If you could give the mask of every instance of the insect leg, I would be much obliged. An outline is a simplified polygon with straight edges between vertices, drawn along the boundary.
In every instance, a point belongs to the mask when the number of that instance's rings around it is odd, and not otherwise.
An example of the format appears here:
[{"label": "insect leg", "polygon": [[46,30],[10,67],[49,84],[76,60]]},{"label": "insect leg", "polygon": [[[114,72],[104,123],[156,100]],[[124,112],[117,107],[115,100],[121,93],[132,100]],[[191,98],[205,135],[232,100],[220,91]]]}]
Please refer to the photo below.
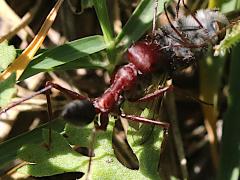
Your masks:
[{"label": "insect leg", "polygon": [[13,103],[0,111],[0,114],[2,114],[6,112],[10,109],[30,99],[36,96],[48,91],[53,88],[57,89],[58,90],[68,96],[72,98],[73,99],[78,99],[80,100],[87,99],[87,97],[81,95],[73,91],[67,89],[57,84],[53,83],[49,81],[47,82],[46,83],[46,84],[44,88],[34,93],[33,94]]},{"label": "insect leg", "polygon": [[57,84],[50,81],[47,81],[46,84],[46,86],[51,86],[51,87],[56,89],[63,93],[64,94],[68,96],[74,100],[76,99],[81,100],[87,99],[87,97],[80,95],[80,94],[65,88]]},{"label": "insect leg", "polygon": [[171,85],[166,87],[165,87],[157,90],[151,93],[147,94],[144,96],[136,100],[130,102],[141,102],[148,101],[157,97],[163,96],[165,92],[172,91],[173,89],[173,85]]},{"label": "insect leg", "polygon": [[11,104],[5,108],[0,111],[0,114],[6,113],[8,110],[28,100],[47,91],[51,89],[53,87],[49,86],[46,86],[46,87],[36,92],[31,95],[19,100],[20,101],[17,101]]},{"label": "insect leg", "polygon": [[167,133],[170,126],[170,124],[166,122],[162,122],[154,120],[155,119],[150,119],[138,116],[132,115],[127,115],[123,113],[122,113],[119,115],[123,118],[133,121],[147,124],[156,125],[161,127],[164,128],[164,129]]},{"label": "insect leg", "polygon": [[162,122],[154,120],[155,119],[150,119],[138,116],[132,115],[127,115],[123,113],[120,114],[121,117],[131,121],[139,122],[141,123],[155,125],[159,126],[163,128],[163,140],[162,144],[163,143],[161,147],[161,152],[163,151],[166,143],[166,139],[168,135],[168,131],[170,126],[170,124],[166,122]]},{"label": "insect leg", "polygon": [[[47,101],[47,105],[48,111],[47,109],[48,115],[48,119],[50,123],[53,119],[52,109],[51,100],[50,93],[50,89],[45,92],[45,93]],[[51,123],[49,127],[48,142],[48,146],[46,147],[50,148],[51,146],[52,138],[51,132],[52,133]]]},{"label": "insect leg", "polygon": [[214,104],[207,102],[206,102],[196,97],[194,97],[186,92],[172,85],[165,87],[157,90],[151,93],[147,94],[144,96],[136,100],[128,100],[131,102],[141,102],[148,101],[154,98],[158,97],[163,96],[165,92],[173,91],[173,89],[174,89],[176,93],[184,95],[186,97],[190,98],[195,101],[201,104],[203,104],[211,106]]}]

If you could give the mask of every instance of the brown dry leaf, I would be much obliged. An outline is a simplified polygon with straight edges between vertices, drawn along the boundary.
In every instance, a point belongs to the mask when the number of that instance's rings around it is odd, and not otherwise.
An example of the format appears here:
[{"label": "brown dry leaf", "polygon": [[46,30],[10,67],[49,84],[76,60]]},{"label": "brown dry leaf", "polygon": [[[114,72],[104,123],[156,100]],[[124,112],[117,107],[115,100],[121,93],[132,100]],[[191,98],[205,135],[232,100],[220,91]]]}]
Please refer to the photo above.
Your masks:
[{"label": "brown dry leaf", "polygon": [[48,32],[56,17],[58,11],[63,1],[64,0],[58,0],[57,2],[47,17],[40,30],[33,40],[30,44],[18,58],[14,60],[12,64],[2,73],[0,75],[0,80],[3,80],[10,76],[13,72],[16,72],[16,79],[20,79],[19,78],[27,66],[34,56],[35,54],[42,44]]}]

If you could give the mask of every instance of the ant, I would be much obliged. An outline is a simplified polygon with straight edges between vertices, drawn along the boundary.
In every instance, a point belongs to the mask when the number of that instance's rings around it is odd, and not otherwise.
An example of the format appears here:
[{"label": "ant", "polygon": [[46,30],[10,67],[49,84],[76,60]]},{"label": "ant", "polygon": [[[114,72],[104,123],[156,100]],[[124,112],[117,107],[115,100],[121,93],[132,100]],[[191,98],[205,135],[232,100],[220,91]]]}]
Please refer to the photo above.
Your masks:
[{"label": "ant", "polygon": [[[100,115],[100,124],[96,124],[96,129],[106,130],[108,123],[108,115],[111,114],[119,116],[128,120],[133,121],[160,126],[164,129],[164,136],[167,135],[170,124],[165,122],[161,122],[156,120],[129,114],[125,114],[121,108],[122,104],[126,99],[129,100],[124,94],[133,90],[138,82],[141,76],[147,76],[156,73],[167,74],[170,79],[174,72],[181,70],[194,64],[200,56],[206,52],[210,44],[212,46],[217,44],[219,40],[218,36],[220,35],[219,31],[220,27],[229,25],[229,23],[226,17],[216,10],[199,10],[195,15],[185,16],[179,18],[172,22],[169,17],[166,8],[166,4],[164,4],[164,9],[169,25],[162,26],[158,29],[155,29],[155,25],[157,8],[157,2],[154,12],[153,31],[144,38],[136,42],[127,50],[128,64],[124,65],[117,69],[111,79],[111,86],[99,97],[92,99],[81,95],[52,82],[48,81],[43,89],[26,98],[14,103],[6,108],[0,111],[0,114],[4,113],[11,108],[29,99],[42,93],[46,93],[49,121],[53,119],[50,97],[50,90],[54,88],[70,97],[73,101],[66,105],[61,115],[67,121],[78,126],[84,126],[94,121],[96,115]],[[151,100],[156,97],[161,97],[168,91],[172,91],[174,87],[171,85],[156,90],[156,91],[130,101],[138,102]],[[179,5],[182,2],[185,8],[188,9],[183,0],[178,0],[176,9],[178,17]],[[51,127],[49,130],[49,147],[51,143]]]}]

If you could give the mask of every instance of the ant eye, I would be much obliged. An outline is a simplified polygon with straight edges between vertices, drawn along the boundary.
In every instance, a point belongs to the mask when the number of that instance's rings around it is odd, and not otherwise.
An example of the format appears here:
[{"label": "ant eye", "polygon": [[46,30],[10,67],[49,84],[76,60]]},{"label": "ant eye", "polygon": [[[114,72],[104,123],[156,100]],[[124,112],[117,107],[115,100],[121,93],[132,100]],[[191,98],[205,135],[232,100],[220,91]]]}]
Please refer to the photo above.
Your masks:
[{"label": "ant eye", "polygon": [[215,20],[212,24],[212,25],[213,28],[216,32],[220,30],[221,23],[220,23],[216,21]]}]

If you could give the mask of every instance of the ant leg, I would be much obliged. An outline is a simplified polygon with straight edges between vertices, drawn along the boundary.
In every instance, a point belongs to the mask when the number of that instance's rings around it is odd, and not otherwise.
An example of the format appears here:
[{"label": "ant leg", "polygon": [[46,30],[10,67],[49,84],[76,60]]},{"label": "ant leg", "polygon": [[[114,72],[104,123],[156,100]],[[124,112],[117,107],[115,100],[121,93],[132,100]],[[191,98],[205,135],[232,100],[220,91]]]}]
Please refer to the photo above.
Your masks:
[{"label": "ant leg", "polygon": [[128,100],[131,102],[141,102],[148,101],[155,98],[155,97],[159,97],[164,95],[164,93],[168,91],[172,91],[173,89],[173,85],[171,85],[166,87],[165,87],[157,90],[142,97],[136,100],[132,101]]},{"label": "ant leg", "polygon": [[51,89],[53,87],[49,86],[46,86],[46,87],[36,92],[29,96],[19,100],[20,101],[17,101],[13,103],[7,107],[1,110],[0,113],[1,114],[5,113],[10,109],[30,99],[47,91]]},{"label": "ant leg", "polygon": [[109,117],[108,113],[101,113],[100,116],[100,124],[101,125],[97,124],[95,126],[97,130],[101,130],[106,131],[109,121]]},{"label": "ant leg", "polygon": [[0,111],[0,114],[2,114],[6,112],[10,109],[30,99],[36,96],[48,91],[53,88],[57,89],[58,90],[68,96],[72,98],[73,99],[78,99],[80,100],[87,99],[87,97],[81,95],[73,91],[67,89],[57,84],[53,83],[49,81],[48,81],[43,89],[40,90],[36,92],[29,96],[19,100],[20,101],[17,101],[5,108]]},{"label": "ant leg", "polygon": [[64,94],[70,97],[74,100],[76,99],[81,100],[87,99],[87,97],[80,95],[80,94],[65,88],[57,84],[50,82],[52,81],[47,81],[46,84],[46,86],[51,86],[51,87],[56,89],[58,90]]},{"label": "ant leg", "polygon": [[179,88],[175,87],[172,85],[165,87],[157,90],[142,97],[138,99],[133,101],[129,100],[131,102],[142,102],[150,100],[156,97],[158,97],[163,96],[165,92],[176,90],[176,92],[185,96],[192,99],[193,100],[201,104],[204,104],[210,106],[214,105],[211,103],[209,103],[197,98],[198,97],[194,97],[183,90],[182,90]]},{"label": "ant leg", "polygon": [[[48,114],[48,118],[49,122],[52,122],[53,118],[52,110],[51,99],[50,94],[50,90],[51,89],[47,90],[45,94],[46,96],[47,102]],[[48,143],[48,149],[50,149],[52,140],[52,136],[51,134],[52,132],[51,123],[49,127]]]},{"label": "ant leg", "polygon": [[122,113],[119,115],[123,118],[125,118],[129,120],[142,123],[154,125],[160,126],[160,127],[164,128],[167,133],[170,126],[170,124],[166,122],[162,122],[151,119],[146,118],[138,116],[132,115],[127,115],[123,113]]},{"label": "ant leg", "polygon": [[166,141],[167,135],[168,137],[168,132],[170,125],[170,124],[166,122],[162,122],[151,119],[146,118],[133,115],[127,115],[123,113],[120,114],[121,117],[126,119],[129,120],[142,123],[148,124],[155,125],[159,126],[163,128],[163,140],[162,144],[163,143],[161,147],[161,151],[162,153],[165,147]]}]

